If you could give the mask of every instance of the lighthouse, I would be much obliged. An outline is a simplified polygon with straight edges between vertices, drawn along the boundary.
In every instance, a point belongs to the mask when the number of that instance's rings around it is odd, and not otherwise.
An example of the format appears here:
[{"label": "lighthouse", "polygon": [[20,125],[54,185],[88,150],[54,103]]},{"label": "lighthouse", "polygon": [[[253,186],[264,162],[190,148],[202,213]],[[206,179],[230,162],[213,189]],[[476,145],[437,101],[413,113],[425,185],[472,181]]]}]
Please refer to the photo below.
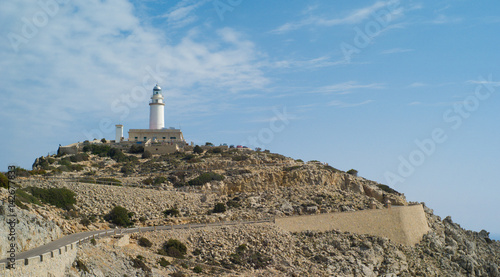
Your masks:
[{"label": "lighthouse", "polygon": [[149,103],[150,107],[150,116],[149,129],[163,129],[164,127],[164,105],[165,107],[164,99],[162,93],[161,88],[157,83],[156,85],[153,89],[153,94],[151,98],[151,102]]}]

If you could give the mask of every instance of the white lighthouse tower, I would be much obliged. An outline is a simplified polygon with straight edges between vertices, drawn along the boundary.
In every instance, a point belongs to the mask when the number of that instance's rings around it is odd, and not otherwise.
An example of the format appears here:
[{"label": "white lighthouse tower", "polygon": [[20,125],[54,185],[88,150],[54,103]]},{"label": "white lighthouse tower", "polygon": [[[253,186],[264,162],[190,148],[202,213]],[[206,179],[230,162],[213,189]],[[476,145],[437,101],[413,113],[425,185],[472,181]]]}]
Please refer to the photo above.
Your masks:
[{"label": "white lighthouse tower", "polygon": [[149,129],[163,129],[164,127],[164,107],[165,105],[163,96],[161,92],[161,87],[159,87],[157,83],[153,90],[153,95],[151,98],[151,102],[149,103],[150,107],[150,120]]}]

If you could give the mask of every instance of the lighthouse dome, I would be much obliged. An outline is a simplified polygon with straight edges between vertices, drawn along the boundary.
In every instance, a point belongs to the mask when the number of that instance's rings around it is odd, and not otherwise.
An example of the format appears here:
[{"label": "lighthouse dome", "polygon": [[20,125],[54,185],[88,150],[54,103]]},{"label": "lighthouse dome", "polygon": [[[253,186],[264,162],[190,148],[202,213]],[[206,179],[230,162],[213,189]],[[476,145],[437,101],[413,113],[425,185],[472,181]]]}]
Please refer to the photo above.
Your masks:
[{"label": "lighthouse dome", "polygon": [[154,91],[161,91],[161,87],[157,84],[156,84],[153,90]]}]

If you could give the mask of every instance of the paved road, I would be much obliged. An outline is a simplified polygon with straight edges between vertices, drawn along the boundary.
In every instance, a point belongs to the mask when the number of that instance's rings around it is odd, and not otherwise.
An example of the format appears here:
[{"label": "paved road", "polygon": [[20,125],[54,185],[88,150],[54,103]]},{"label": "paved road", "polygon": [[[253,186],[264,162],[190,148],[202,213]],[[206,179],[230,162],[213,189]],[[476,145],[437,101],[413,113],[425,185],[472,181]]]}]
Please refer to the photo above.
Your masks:
[{"label": "paved road", "polygon": [[[218,226],[226,226],[242,224],[252,224],[273,222],[273,219],[264,219],[266,220],[250,221],[234,221],[211,223],[207,224],[201,223],[177,225],[167,225],[152,227],[141,227],[118,229],[112,229],[92,231],[72,234],[38,247],[27,251],[16,254],[16,261],[23,260],[27,258],[36,257],[49,252],[54,251],[64,246],[93,236],[97,237],[110,236],[116,234],[121,234],[141,232],[158,230],[168,230],[198,228]],[[0,263],[7,263],[7,259],[1,259]]]}]

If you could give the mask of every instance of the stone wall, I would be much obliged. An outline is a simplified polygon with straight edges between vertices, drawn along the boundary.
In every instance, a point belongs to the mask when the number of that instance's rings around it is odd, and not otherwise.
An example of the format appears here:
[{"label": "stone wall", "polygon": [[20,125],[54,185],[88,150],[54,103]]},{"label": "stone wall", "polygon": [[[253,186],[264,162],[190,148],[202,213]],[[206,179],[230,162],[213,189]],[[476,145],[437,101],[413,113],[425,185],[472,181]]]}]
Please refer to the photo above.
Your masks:
[{"label": "stone wall", "polygon": [[365,234],[389,238],[394,242],[409,246],[413,246],[421,241],[422,237],[430,230],[427,221],[422,205],[407,206],[394,207],[387,209],[361,210],[363,211],[337,213],[276,218],[276,224],[283,229],[293,232],[299,232],[308,230],[315,231],[321,231],[336,230],[358,234]]},{"label": "stone wall", "polygon": [[5,263],[0,263],[0,276],[8,277],[31,276],[40,276],[54,277],[65,276],[65,272],[69,269],[76,258],[78,248],[77,243],[72,243],[74,244],[67,245],[55,250],[42,255],[22,260],[17,260],[16,263],[15,269],[7,269]]}]

